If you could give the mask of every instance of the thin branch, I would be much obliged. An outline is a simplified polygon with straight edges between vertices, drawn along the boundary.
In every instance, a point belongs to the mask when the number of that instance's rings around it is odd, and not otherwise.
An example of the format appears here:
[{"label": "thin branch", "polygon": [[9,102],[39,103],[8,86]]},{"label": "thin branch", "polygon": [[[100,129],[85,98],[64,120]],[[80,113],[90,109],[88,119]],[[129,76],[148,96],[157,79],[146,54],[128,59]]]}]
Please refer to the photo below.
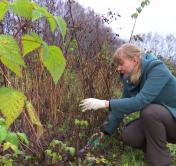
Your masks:
[{"label": "thin branch", "polygon": [[[71,4],[71,0],[68,0],[69,4],[69,9],[70,15],[72,22],[72,26],[75,27],[75,23],[73,18]],[[80,51],[80,47],[78,38],[76,33],[75,28],[73,30],[75,37],[76,40],[78,45],[78,49],[79,55],[81,55]]]},{"label": "thin branch", "polygon": [[17,31],[14,35],[15,38],[20,31],[21,30],[26,26],[26,23],[24,23]]},{"label": "thin branch", "polygon": [[129,43],[130,43],[133,35],[134,29],[136,25],[137,18],[136,16],[133,26],[131,33],[130,40],[129,38]]},{"label": "thin branch", "polygon": [[[0,71],[2,74],[4,79],[4,83],[6,87],[7,85],[11,87],[12,87],[11,82],[10,82],[5,74],[5,70],[4,66],[0,66]],[[1,64],[3,65],[2,62]]]}]

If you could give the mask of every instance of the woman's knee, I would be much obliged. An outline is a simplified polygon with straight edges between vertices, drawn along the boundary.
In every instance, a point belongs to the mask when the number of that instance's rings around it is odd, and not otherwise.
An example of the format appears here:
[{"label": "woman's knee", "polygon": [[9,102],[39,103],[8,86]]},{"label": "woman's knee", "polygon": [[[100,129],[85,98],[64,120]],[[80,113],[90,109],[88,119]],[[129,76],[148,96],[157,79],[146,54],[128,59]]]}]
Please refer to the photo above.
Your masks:
[{"label": "woman's knee", "polygon": [[157,118],[158,113],[160,110],[162,106],[161,106],[157,104],[151,104],[147,106],[141,111],[140,118],[140,120],[145,121],[149,121],[154,118]]},{"label": "woman's knee", "polygon": [[131,146],[135,148],[141,148],[142,144],[141,141],[138,140],[137,136],[136,136],[132,134],[128,132],[130,131],[124,130],[122,133],[122,142],[126,145]]},{"label": "woman's knee", "polygon": [[125,128],[124,129],[122,132],[122,140],[125,145],[127,145],[137,148],[141,148],[143,145],[145,141],[144,133],[143,133],[141,129],[139,120],[136,121],[131,123]]},{"label": "woman's knee", "polygon": [[128,145],[133,146],[135,141],[134,142],[134,138],[127,129],[124,129],[122,132],[122,140],[125,145]]}]

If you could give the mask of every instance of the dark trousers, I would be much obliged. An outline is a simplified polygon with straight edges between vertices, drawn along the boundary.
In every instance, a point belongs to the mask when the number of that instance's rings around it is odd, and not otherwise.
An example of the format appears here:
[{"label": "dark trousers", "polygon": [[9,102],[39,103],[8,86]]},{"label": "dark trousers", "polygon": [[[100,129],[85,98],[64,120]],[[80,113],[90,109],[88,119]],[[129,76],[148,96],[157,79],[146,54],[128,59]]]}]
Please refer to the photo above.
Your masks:
[{"label": "dark trousers", "polygon": [[170,166],[171,164],[171,156],[169,150],[166,145],[167,145],[167,142],[174,143],[176,143],[176,120],[175,120],[167,109],[161,105],[156,104],[152,104],[146,107],[141,111],[140,118],[128,123],[122,132],[122,139],[124,143],[133,147],[142,149],[144,151],[147,161],[148,165],[153,166]]}]

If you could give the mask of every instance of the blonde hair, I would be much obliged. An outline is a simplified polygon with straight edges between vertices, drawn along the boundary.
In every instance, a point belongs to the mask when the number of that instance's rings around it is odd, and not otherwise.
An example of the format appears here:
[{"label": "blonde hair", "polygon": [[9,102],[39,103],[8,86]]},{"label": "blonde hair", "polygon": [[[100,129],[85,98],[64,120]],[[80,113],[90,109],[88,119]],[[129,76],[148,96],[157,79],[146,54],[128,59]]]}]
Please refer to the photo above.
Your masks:
[{"label": "blonde hair", "polygon": [[141,52],[142,52],[140,48],[132,44],[127,43],[125,44],[124,44],[119,48],[116,50],[113,56],[113,59],[117,64],[120,59],[120,55],[125,56],[126,56],[126,57],[131,59],[132,58],[137,57],[139,60],[138,64],[137,64],[131,74],[131,78],[130,76],[131,82],[135,85],[137,85],[139,83],[139,79],[141,75],[141,60],[140,62],[141,56]]}]

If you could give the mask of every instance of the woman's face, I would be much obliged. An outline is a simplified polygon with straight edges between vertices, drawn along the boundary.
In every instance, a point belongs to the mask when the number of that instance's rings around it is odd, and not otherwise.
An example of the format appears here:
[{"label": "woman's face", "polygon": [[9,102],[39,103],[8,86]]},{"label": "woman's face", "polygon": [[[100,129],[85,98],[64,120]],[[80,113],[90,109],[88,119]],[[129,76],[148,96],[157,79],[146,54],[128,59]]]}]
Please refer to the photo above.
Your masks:
[{"label": "woman's face", "polygon": [[119,61],[118,59],[117,69],[120,74],[127,75],[131,73],[134,68],[137,64],[137,59],[136,57],[132,58],[129,58],[125,56],[121,55],[119,55]]}]

